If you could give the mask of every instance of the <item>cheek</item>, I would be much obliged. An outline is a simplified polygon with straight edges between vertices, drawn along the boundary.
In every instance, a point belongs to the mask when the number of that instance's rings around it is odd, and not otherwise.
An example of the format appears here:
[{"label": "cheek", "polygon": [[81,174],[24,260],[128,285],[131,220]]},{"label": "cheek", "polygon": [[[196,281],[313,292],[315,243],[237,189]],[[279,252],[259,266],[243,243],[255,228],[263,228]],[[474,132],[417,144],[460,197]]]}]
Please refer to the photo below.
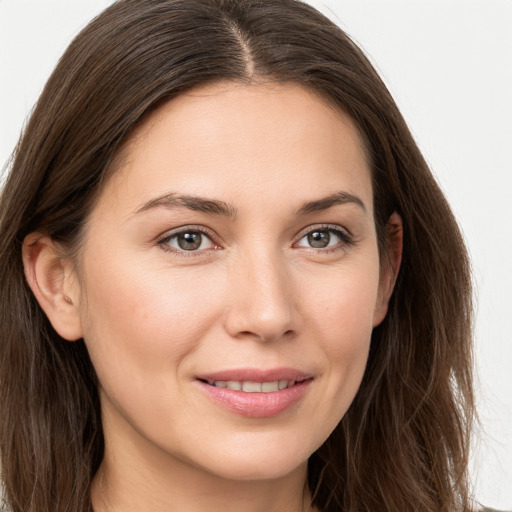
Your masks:
[{"label": "cheek", "polygon": [[324,403],[332,405],[329,428],[333,428],[346,412],[357,392],[365,371],[373,327],[373,317],[378,294],[379,272],[378,258],[369,259],[364,265],[348,265],[322,280],[317,276],[317,286],[310,285],[310,289],[316,289],[318,293],[307,293],[308,301],[305,305],[312,337],[316,336],[322,349],[320,367],[327,368],[324,377],[326,383]]},{"label": "cheek", "polygon": [[179,371],[179,364],[187,354],[194,350],[218,314],[218,302],[213,294],[204,292],[208,283],[198,275],[193,279],[185,271],[180,274],[153,266],[139,264],[136,256],[110,261],[106,255],[102,260],[102,264],[85,269],[86,280],[84,284],[86,301],[82,313],[84,338],[102,385],[119,380],[125,381],[129,375],[130,387],[138,381],[141,388],[153,379]]},{"label": "cheek", "polygon": [[361,342],[366,344],[371,335],[374,314],[377,302],[379,281],[379,268],[378,259],[374,257],[355,265],[347,265],[318,276],[312,278],[307,288],[315,291],[303,292],[303,296],[307,298],[307,302],[304,306],[304,311],[310,313],[312,319],[316,319],[316,328],[325,334],[330,349],[341,354],[345,351],[357,350]]}]

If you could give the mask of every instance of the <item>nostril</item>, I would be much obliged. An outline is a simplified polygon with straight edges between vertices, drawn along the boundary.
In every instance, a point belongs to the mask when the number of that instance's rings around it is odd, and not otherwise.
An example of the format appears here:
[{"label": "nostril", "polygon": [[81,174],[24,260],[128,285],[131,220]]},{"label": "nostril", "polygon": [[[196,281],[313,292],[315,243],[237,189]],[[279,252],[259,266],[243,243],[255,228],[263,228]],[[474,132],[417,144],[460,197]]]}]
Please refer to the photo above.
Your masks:
[{"label": "nostril", "polygon": [[280,338],[289,337],[295,334],[293,330],[289,329],[284,332],[279,334],[261,333],[245,330],[247,331],[242,331],[237,334],[237,338],[254,338],[264,342],[271,342],[276,340]]}]

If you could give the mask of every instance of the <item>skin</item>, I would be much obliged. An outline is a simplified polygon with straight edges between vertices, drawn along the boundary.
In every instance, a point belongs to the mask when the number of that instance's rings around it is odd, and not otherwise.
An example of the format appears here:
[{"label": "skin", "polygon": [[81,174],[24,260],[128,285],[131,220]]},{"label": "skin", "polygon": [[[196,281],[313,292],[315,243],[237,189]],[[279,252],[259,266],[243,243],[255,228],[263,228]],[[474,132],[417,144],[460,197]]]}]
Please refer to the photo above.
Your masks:
[{"label": "skin", "polygon": [[[100,380],[106,452],[92,489],[95,511],[308,511],[309,492],[305,486],[308,457],[325,441],[352,403],[365,370],[372,329],[384,319],[400,259],[401,239],[393,239],[389,250],[390,264],[381,265],[374,222],[370,171],[361,137],[349,118],[300,85],[246,85],[226,83],[207,86],[179,96],[148,116],[121,150],[118,169],[106,183],[88,221],[78,265],[63,257],[49,238],[36,233],[27,238],[23,252],[28,281],[56,330],[70,341],[83,337]],[[286,367],[298,369],[313,377],[301,399],[282,413],[269,418],[250,418],[222,407],[205,393],[195,377],[202,373],[246,367],[262,369]],[[183,194],[222,202],[230,215],[194,210],[161,197],[168,194]],[[175,232],[184,231],[204,231],[200,248],[192,251],[181,250]],[[326,248],[313,248],[307,234],[316,231],[331,239]],[[341,193],[343,199],[304,210],[304,205]],[[396,214],[391,220],[395,228],[400,222]]]}]

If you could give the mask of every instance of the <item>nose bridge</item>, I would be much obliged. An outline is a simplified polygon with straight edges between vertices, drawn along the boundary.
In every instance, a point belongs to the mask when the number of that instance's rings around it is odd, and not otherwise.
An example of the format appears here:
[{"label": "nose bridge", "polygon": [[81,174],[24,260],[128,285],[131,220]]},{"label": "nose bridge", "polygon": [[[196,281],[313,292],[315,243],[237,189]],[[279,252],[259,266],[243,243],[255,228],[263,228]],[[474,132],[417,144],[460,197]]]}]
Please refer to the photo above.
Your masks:
[{"label": "nose bridge", "polygon": [[291,275],[283,257],[277,250],[259,249],[240,256],[232,273],[231,292],[231,306],[226,318],[226,327],[232,336],[244,336],[251,335],[265,341],[270,341],[294,330],[294,304],[292,300],[292,293],[293,287]]}]

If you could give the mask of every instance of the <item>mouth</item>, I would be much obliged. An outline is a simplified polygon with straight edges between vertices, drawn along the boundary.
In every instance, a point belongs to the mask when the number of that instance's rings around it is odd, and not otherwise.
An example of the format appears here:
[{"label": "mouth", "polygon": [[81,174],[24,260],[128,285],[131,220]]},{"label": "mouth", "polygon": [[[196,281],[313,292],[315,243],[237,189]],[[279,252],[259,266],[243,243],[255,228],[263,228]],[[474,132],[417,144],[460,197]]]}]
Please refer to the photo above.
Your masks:
[{"label": "mouth", "polygon": [[243,381],[227,380],[210,380],[198,379],[202,382],[210,386],[248,393],[271,393],[290,388],[297,384],[309,379],[306,377],[298,377],[297,379],[291,380],[284,379],[260,382],[248,380]]},{"label": "mouth", "polygon": [[252,370],[233,370],[195,377],[199,386],[214,403],[231,412],[251,418],[268,418],[279,415],[299,403],[306,393],[314,379],[313,375],[290,369],[279,369],[270,371]]}]

